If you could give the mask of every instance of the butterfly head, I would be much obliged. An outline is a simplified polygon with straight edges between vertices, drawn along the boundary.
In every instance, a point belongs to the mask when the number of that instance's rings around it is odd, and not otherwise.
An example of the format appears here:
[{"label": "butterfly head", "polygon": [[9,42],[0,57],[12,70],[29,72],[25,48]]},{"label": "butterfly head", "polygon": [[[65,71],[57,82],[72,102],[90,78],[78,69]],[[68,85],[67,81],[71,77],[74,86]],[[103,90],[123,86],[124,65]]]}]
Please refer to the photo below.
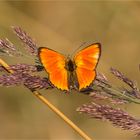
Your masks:
[{"label": "butterfly head", "polygon": [[65,67],[69,72],[73,72],[76,68],[76,66],[74,62],[74,60],[73,62],[70,56],[68,56],[66,62],[66,66]]}]

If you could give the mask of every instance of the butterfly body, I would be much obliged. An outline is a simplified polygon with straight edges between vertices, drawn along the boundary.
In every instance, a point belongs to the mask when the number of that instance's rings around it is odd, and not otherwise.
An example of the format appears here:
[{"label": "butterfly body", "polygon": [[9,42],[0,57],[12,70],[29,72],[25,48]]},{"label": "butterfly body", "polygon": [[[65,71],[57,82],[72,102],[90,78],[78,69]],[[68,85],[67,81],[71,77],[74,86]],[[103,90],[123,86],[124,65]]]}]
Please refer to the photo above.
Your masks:
[{"label": "butterfly body", "polygon": [[73,58],[69,57],[70,56],[66,57],[65,56],[53,50],[47,48],[41,47],[38,52],[40,60],[43,65],[45,69],[48,73],[49,75],[49,79],[52,83],[53,85],[62,90],[66,90],[67,91],[71,89],[72,88],[80,90],[87,87],[88,86],[94,81],[96,74],[95,68],[96,68],[101,52],[100,44],[99,43],[95,43],[83,49],[77,53],[75,55]]},{"label": "butterfly body", "polygon": [[67,60],[65,68],[69,71],[72,72],[76,69],[76,66],[74,62],[68,57],[68,60]]},{"label": "butterfly body", "polygon": [[73,61],[72,57],[68,56],[65,62],[65,68],[67,71],[67,75],[68,89],[76,89],[77,91],[78,87],[78,83],[76,75],[76,66],[74,60]]}]

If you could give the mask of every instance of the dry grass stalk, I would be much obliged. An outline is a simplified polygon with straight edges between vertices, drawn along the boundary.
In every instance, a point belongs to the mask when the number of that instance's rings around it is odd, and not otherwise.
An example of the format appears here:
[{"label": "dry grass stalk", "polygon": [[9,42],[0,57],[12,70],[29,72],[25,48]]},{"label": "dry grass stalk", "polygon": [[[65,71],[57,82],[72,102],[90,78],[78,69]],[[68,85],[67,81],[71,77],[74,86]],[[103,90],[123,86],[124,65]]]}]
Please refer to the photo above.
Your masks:
[{"label": "dry grass stalk", "polygon": [[138,136],[140,133],[140,120],[137,119],[131,116],[126,112],[120,109],[121,108],[117,108],[117,109],[112,107],[108,105],[101,105],[93,103],[87,105],[85,104],[83,105],[76,110],[79,112],[84,113],[90,116],[91,117],[101,120],[107,120],[111,122],[112,122],[112,124],[125,130],[129,130],[134,131]]}]

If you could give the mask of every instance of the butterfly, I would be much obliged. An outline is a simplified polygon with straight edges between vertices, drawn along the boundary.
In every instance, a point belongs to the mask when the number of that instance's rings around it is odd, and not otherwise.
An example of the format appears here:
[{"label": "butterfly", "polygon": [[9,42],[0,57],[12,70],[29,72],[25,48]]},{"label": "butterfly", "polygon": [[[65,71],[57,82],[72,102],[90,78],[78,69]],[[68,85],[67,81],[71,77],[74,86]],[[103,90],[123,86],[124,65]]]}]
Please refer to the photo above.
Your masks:
[{"label": "butterfly", "polygon": [[100,43],[95,43],[88,46],[76,53],[74,57],[72,58],[69,56],[67,57],[51,49],[43,47],[41,47],[38,49],[38,53],[40,61],[47,72],[49,76],[49,79],[52,84],[59,89],[68,91],[72,88],[75,88],[79,90],[79,91],[86,88],[87,87],[95,80],[96,74],[96,67],[98,63],[101,53],[101,47]]}]

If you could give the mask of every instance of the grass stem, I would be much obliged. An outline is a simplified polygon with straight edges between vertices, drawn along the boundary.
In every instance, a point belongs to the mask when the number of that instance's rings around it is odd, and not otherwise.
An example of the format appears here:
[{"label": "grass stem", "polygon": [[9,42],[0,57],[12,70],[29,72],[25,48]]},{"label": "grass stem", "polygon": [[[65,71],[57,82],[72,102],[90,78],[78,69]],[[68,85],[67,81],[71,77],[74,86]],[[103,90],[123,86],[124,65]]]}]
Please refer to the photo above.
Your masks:
[{"label": "grass stem", "polygon": [[[46,105],[54,112],[62,119],[70,126],[84,139],[87,140],[92,140],[90,137],[77,126],[67,117],[53,105],[44,97],[43,97],[41,93],[37,91],[32,91],[34,95]],[[10,69],[8,64],[4,61],[1,59],[0,60],[0,64],[10,73],[14,73],[14,71]]]}]

